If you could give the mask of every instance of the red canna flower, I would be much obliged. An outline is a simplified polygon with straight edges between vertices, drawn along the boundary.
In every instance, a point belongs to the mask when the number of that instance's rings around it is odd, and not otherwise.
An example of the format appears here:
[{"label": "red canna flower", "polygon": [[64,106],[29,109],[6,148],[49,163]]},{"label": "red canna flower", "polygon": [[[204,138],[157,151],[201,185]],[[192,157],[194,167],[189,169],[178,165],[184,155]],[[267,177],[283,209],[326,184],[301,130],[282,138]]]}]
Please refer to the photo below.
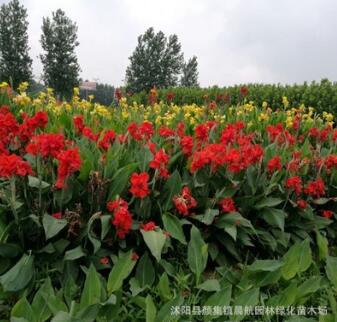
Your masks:
[{"label": "red canna flower", "polygon": [[288,189],[293,189],[298,196],[301,193],[302,189],[302,181],[300,177],[298,176],[294,176],[292,177],[291,177],[286,180],[285,187]]},{"label": "red canna flower", "polygon": [[107,151],[109,148],[113,143],[115,139],[116,135],[114,131],[112,130],[107,130],[104,134],[103,138],[99,142],[98,144],[99,148],[103,149],[103,150]]},{"label": "red canna flower", "polygon": [[178,195],[174,196],[173,201],[174,204],[177,210],[180,214],[184,216],[188,216],[189,212],[190,209],[195,207],[197,206],[197,202],[192,196],[189,188],[185,186],[182,190],[180,195]]},{"label": "red canna flower", "polygon": [[63,150],[65,146],[65,142],[63,134],[41,134],[32,137],[30,143],[26,147],[26,152],[36,156],[36,155],[40,155],[44,158],[50,157],[50,156],[55,158],[61,150]]},{"label": "red canna flower", "polygon": [[160,149],[154,156],[153,160],[149,163],[150,168],[159,170],[159,176],[165,178],[165,179],[168,178],[169,175],[167,167],[169,159],[169,156],[165,153],[164,149]]},{"label": "red canna flower", "polygon": [[114,212],[114,217],[112,221],[112,223],[115,227],[117,232],[117,237],[124,239],[126,235],[127,234],[128,234],[131,228],[132,224],[132,218],[130,213],[128,209],[124,207],[118,207]]},{"label": "red canna flower", "polygon": [[185,124],[183,122],[179,122],[177,126],[177,134],[181,139],[185,134]]},{"label": "red canna flower", "polygon": [[154,131],[152,123],[148,121],[144,121],[139,127],[139,131],[142,136],[143,139],[146,140],[150,140],[154,133]]},{"label": "red canna flower", "polygon": [[302,209],[306,209],[308,205],[306,201],[302,199],[298,199],[300,200],[296,200],[298,201],[296,202],[298,207]]},{"label": "red canna flower", "polygon": [[325,195],[325,188],[324,181],[320,178],[315,181],[312,181],[308,183],[304,190],[305,193],[315,198],[319,198],[323,195]]},{"label": "red canna flower", "polygon": [[214,100],[210,102],[208,106],[209,109],[214,110],[217,106],[216,102]]},{"label": "red canna flower", "polygon": [[138,141],[142,140],[142,137],[137,124],[135,122],[131,122],[133,123],[130,123],[127,129],[129,133],[134,140]]},{"label": "red canna flower", "polygon": [[108,265],[109,263],[109,257],[103,257],[100,259],[100,263],[103,265]]},{"label": "red canna flower", "polygon": [[166,97],[168,102],[171,102],[174,98],[174,93],[170,91],[170,92],[167,93]]},{"label": "red canna flower", "polygon": [[135,252],[133,252],[131,258],[133,261],[137,261],[139,259],[139,255]]},{"label": "red canna flower", "polygon": [[318,137],[319,135],[319,130],[317,128],[313,127],[314,128],[309,129],[308,133],[310,137]]},{"label": "red canna flower", "polygon": [[194,146],[193,137],[189,136],[183,136],[180,141],[180,146],[181,144],[182,151],[185,156],[189,156],[192,155],[193,148]]},{"label": "red canna flower", "polygon": [[5,178],[10,178],[14,176],[21,176],[23,177],[33,173],[32,169],[30,165],[27,161],[25,161],[20,157],[14,154],[10,154],[12,155],[0,155],[0,177]]},{"label": "red canna flower", "polygon": [[116,88],[118,89],[116,89],[114,94],[116,99],[119,101],[120,101],[122,97],[122,93],[121,93],[120,89]]},{"label": "red canna flower", "polygon": [[247,96],[249,91],[247,87],[243,86],[241,87],[240,88],[240,94],[243,96]]},{"label": "red canna flower", "polygon": [[129,191],[133,194],[133,196],[141,198],[145,198],[149,193],[149,189],[148,185],[149,177],[148,173],[144,172],[138,174],[134,172],[131,176],[130,183],[131,181],[131,187]]},{"label": "red canna flower", "polygon": [[83,115],[76,115],[78,116],[74,116],[73,119],[74,126],[77,131],[77,132],[81,134],[85,126],[84,123],[84,119]]},{"label": "red canna flower", "polygon": [[153,105],[157,102],[158,94],[156,87],[153,87],[150,91],[149,100],[149,104],[151,105]]},{"label": "red canna flower", "polygon": [[61,219],[62,218],[62,214],[63,213],[60,212],[52,214],[52,218],[53,217],[56,219]]},{"label": "red canna flower", "polygon": [[276,156],[274,157],[268,161],[267,167],[269,172],[278,171],[282,169],[281,158],[278,156]]},{"label": "red canna flower", "polygon": [[159,135],[163,137],[171,137],[175,136],[175,131],[171,129],[164,125],[162,125],[158,130]]},{"label": "red canna flower", "polygon": [[91,128],[89,127],[84,127],[82,130],[82,135],[86,137],[90,140],[94,142],[97,142],[99,137],[99,134],[94,134]]},{"label": "red canna flower", "polygon": [[325,167],[328,169],[326,170],[331,170],[333,168],[337,169],[337,155],[329,155],[329,157],[328,155],[324,161]]},{"label": "red canna flower", "polygon": [[128,203],[124,200],[121,198],[117,198],[113,201],[109,201],[107,204],[107,209],[109,212],[113,212],[117,209],[121,207],[124,208],[128,208]]},{"label": "red canna flower", "polygon": [[72,174],[80,169],[81,165],[81,159],[77,148],[73,149],[62,151],[57,155],[57,160],[59,161],[58,170],[58,177],[55,186],[59,189],[66,188],[65,184],[65,180]]},{"label": "red canna flower", "polygon": [[149,223],[143,224],[140,225],[140,229],[144,230],[145,231],[151,231],[156,229],[156,225],[155,222],[151,221],[147,222]]},{"label": "red canna flower", "polygon": [[333,216],[333,212],[329,210],[323,210],[322,215],[324,217],[329,219],[330,218]]},{"label": "red canna flower", "polygon": [[221,206],[223,212],[226,213],[236,212],[237,211],[235,205],[234,200],[230,197],[226,197],[219,201],[219,205]]}]

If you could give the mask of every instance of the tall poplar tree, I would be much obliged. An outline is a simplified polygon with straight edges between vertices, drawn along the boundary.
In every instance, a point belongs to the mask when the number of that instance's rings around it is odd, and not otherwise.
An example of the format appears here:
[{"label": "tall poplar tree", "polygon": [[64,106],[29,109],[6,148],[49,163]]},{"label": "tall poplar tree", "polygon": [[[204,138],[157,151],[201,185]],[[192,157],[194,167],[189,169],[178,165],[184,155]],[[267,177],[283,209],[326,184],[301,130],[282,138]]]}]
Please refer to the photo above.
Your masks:
[{"label": "tall poplar tree", "polygon": [[188,60],[188,62],[183,64],[182,71],[182,76],[180,81],[180,85],[186,87],[197,87],[199,86],[198,79],[198,71],[197,66],[198,68],[197,58],[198,57],[194,56],[192,58]]},{"label": "tall poplar tree", "polygon": [[181,46],[176,35],[171,35],[167,38],[161,30],[156,34],[151,26],[143,35],[138,36],[138,43],[131,57],[129,57],[130,63],[126,71],[126,84],[128,89],[134,92],[138,92],[142,90],[149,90],[154,86],[158,88],[174,86],[178,85],[178,79],[183,63],[183,55],[181,51]]},{"label": "tall poplar tree", "polygon": [[43,19],[41,42],[42,47],[45,53],[40,55],[43,66],[43,77],[46,85],[53,88],[58,96],[67,98],[71,96],[73,88],[78,85],[80,68],[78,62],[75,50],[79,43],[77,39],[77,33],[78,29],[76,24],[66,16],[64,11],[58,9],[57,11],[52,13],[52,20],[48,17]]},{"label": "tall poplar tree", "polygon": [[28,35],[27,28],[28,30],[27,11],[20,3],[19,0],[12,0],[7,4],[3,4],[0,9],[0,80],[3,81],[10,82],[16,89],[21,82],[28,81],[32,78],[32,72],[31,70],[32,60],[29,55]]}]

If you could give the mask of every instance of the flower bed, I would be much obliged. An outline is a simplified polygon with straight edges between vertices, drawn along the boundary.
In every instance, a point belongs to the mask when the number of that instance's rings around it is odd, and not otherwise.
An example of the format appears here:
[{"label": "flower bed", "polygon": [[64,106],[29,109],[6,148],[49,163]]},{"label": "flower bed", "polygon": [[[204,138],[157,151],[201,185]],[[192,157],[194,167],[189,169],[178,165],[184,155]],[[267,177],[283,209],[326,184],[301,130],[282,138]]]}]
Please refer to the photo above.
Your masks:
[{"label": "flower bed", "polygon": [[[274,111],[266,104],[255,106],[253,102],[246,102],[239,106],[212,104],[204,106],[157,103],[155,97],[150,106],[128,105],[124,98],[120,98],[118,108],[106,107],[78,99],[77,89],[71,102],[57,102],[50,89],[33,100],[23,90],[14,97],[4,91],[0,99],[3,104],[0,110],[0,318],[14,317],[29,321],[131,321],[188,320],[191,314],[196,321],[224,319],[231,309],[237,309],[230,318],[238,320],[255,318],[262,321],[280,318],[296,321],[286,309],[292,306],[297,314],[300,307],[307,306],[306,317],[332,322],[336,315],[337,283],[335,273],[337,266],[336,249],[337,131],[333,126],[333,116],[326,113],[320,116],[304,106],[292,108],[284,97],[282,109]],[[256,307],[263,307],[264,314],[256,314]],[[308,311],[313,306],[316,313]]]}]

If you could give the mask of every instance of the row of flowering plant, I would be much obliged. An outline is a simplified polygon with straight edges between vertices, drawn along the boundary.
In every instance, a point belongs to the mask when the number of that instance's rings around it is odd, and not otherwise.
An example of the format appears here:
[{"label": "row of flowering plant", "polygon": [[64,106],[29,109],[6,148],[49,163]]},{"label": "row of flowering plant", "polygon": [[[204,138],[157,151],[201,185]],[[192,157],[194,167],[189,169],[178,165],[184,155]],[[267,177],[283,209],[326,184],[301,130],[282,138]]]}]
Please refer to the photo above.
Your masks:
[{"label": "row of flowering plant", "polygon": [[[150,271],[158,284],[163,272],[174,275],[172,261],[184,270],[193,273],[188,285],[200,286],[207,282],[207,273],[239,263],[250,263],[255,259],[282,258],[289,250],[305,241],[321,250],[327,242],[336,245],[337,157],[337,134],[331,115],[318,115],[306,107],[290,108],[285,98],[281,109],[274,111],[266,104],[259,107],[250,102],[231,108],[222,105],[184,106],[154,102],[149,106],[127,105],[121,96],[119,108],[98,107],[87,101],[80,102],[75,93],[72,103],[56,102],[50,90],[37,100],[28,99],[21,104],[20,95],[10,98],[6,92],[1,99],[8,104],[0,107],[0,275],[1,293],[16,294],[25,291],[32,295],[40,286],[38,281],[50,277],[54,287],[62,286],[72,288],[67,283],[82,283],[91,276],[94,284],[99,280],[96,270],[107,278],[107,296],[117,296],[134,268],[136,272],[131,283],[133,291],[145,285],[144,276]],[[14,295],[9,301],[17,301]]]}]

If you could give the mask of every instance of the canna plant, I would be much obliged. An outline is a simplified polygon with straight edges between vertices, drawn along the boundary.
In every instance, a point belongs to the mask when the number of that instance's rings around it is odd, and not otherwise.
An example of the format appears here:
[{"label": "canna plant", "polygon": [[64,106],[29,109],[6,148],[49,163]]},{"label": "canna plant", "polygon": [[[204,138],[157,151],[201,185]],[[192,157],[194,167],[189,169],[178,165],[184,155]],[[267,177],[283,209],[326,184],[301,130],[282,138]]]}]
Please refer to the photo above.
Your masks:
[{"label": "canna plant", "polygon": [[[184,305],[195,306],[224,306],[291,305],[320,305],[329,307],[325,322],[336,317],[336,283],[333,273],[336,266],[336,207],[337,135],[330,116],[320,116],[303,107],[289,108],[287,100],[283,101],[284,108],[276,112],[266,106],[259,107],[250,102],[238,106],[206,105],[177,106],[153,101],[150,106],[130,105],[120,96],[118,108],[104,107],[80,100],[75,94],[71,102],[57,102],[49,90],[34,100],[21,93],[11,98],[5,93],[1,99],[9,104],[0,108],[0,307],[4,309],[4,320],[9,317],[31,321],[112,321],[184,319],[171,313],[171,308]],[[217,314],[207,314],[207,320],[219,319]],[[306,277],[312,282],[304,285]]]}]

